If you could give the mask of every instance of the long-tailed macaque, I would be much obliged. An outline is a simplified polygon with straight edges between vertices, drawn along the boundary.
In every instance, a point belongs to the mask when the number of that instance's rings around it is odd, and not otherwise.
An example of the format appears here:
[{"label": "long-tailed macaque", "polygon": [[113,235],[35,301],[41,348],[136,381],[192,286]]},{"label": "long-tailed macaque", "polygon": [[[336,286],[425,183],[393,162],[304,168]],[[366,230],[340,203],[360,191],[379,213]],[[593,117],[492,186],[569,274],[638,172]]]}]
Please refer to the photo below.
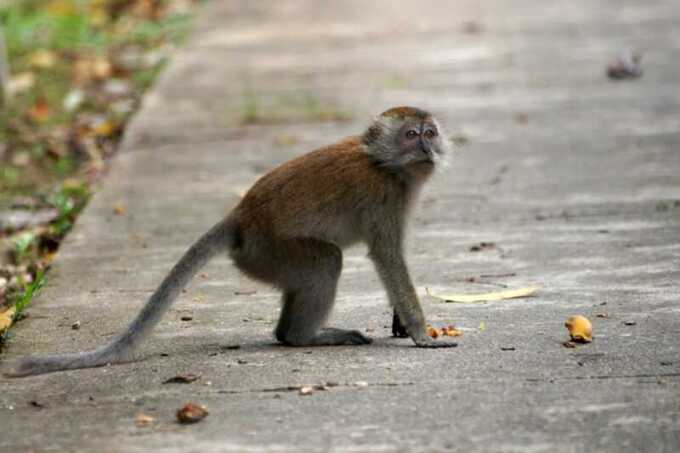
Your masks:
[{"label": "long-tailed macaque", "polygon": [[218,253],[227,252],[239,269],[255,279],[275,286],[282,291],[282,311],[274,333],[277,340],[290,346],[343,345],[364,345],[372,340],[356,330],[346,330],[323,326],[333,306],[337,284],[342,268],[342,248],[361,241],[366,244],[400,324],[418,348],[456,347],[454,342],[436,341],[427,335],[425,319],[405,262],[403,247],[406,218],[422,186],[448,151],[449,145],[434,117],[429,113],[414,107],[396,107],[383,112],[362,135],[348,138],[282,164],[258,180],[231,213],[195,242],[169,273],[128,328],[110,343],[96,350],[70,354],[24,358],[5,371],[6,376],[22,376],[131,361],[137,348],[197,271]]}]

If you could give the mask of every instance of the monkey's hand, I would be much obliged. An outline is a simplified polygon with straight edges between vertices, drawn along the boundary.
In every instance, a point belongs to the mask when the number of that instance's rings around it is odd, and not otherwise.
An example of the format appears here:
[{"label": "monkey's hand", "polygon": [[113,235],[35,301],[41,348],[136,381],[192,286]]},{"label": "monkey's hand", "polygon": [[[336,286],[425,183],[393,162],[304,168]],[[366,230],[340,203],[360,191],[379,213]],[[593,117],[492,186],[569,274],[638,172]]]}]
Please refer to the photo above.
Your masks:
[{"label": "monkey's hand", "polygon": [[426,337],[412,338],[418,348],[450,348],[457,347],[459,343],[449,341],[435,340],[428,336],[424,336]]}]

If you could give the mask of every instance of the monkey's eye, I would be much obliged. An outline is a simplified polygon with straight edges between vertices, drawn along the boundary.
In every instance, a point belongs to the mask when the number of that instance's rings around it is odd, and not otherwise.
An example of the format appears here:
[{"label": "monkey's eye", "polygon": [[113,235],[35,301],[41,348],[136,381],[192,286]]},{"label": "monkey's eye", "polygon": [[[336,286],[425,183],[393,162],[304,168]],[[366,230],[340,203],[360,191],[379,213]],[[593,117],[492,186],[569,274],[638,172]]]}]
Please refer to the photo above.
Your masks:
[{"label": "monkey's eye", "polygon": [[436,136],[437,135],[436,131],[432,130],[433,129],[429,129],[424,132],[424,136],[429,139],[430,139]]},{"label": "monkey's eye", "polygon": [[412,139],[416,137],[418,135],[416,131],[412,130],[408,130],[410,131],[407,131],[406,136],[407,138]]}]

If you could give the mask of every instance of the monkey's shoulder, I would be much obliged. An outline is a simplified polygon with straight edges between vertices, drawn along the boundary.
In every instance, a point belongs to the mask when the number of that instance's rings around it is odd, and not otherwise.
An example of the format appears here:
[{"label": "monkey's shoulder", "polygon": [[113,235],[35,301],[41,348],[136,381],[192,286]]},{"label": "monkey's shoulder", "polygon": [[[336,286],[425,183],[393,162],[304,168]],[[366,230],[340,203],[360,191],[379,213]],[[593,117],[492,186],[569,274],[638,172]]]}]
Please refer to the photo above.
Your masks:
[{"label": "monkey's shoulder", "polygon": [[259,194],[265,194],[282,201],[288,199],[294,200],[319,198],[329,203],[335,196],[346,196],[353,191],[374,192],[385,187],[388,177],[372,160],[366,151],[361,137],[349,137],[337,143],[320,148],[286,162],[271,171],[260,179],[250,191]]}]

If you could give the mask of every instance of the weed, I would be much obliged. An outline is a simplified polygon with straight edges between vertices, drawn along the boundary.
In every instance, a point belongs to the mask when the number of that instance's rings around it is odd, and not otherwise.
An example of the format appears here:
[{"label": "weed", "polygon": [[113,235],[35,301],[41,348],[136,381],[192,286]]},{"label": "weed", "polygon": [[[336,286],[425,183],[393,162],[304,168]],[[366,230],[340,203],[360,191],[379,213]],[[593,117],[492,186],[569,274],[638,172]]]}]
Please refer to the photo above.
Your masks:
[{"label": "weed", "polygon": [[59,190],[46,199],[47,203],[54,207],[58,212],[57,219],[50,225],[51,233],[58,237],[62,237],[71,227],[76,216],[85,205],[90,196],[89,189],[84,184],[80,184],[76,182],[67,182],[62,185]]},{"label": "weed", "polygon": [[[24,318],[23,312],[46,283],[45,270],[41,269],[36,274],[35,278],[29,283],[24,282],[20,279],[22,289],[16,294],[12,304],[15,310],[12,319],[13,323]],[[4,345],[7,339],[8,335],[10,329],[5,329],[0,335],[0,346]]]},{"label": "weed", "polygon": [[29,305],[33,298],[40,290],[44,285],[46,281],[45,274],[45,269],[40,269],[31,283],[22,283],[23,290],[18,295],[14,305],[15,309],[14,318],[15,321],[20,319],[25,308]]},{"label": "weed", "polygon": [[36,243],[37,237],[35,233],[31,232],[23,232],[15,237],[13,240],[13,245],[15,260],[18,263],[22,263],[28,256],[30,250]]}]

